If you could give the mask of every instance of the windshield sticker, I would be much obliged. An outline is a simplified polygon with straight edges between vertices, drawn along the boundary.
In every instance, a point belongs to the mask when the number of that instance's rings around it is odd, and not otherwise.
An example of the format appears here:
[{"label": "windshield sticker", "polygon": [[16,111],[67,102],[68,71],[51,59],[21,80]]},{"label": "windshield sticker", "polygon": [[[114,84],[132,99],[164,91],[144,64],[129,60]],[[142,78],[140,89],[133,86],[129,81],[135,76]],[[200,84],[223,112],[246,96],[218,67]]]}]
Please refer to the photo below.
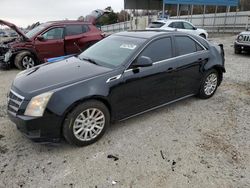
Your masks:
[{"label": "windshield sticker", "polygon": [[137,47],[135,44],[123,44],[119,47],[122,48],[133,50]]}]

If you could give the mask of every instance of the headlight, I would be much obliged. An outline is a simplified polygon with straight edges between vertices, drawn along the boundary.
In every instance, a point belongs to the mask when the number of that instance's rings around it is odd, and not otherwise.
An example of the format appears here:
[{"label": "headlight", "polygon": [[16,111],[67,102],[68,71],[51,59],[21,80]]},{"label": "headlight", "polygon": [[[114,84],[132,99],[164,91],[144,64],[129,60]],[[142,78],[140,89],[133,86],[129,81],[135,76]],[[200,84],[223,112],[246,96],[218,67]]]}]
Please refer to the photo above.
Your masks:
[{"label": "headlight", "polygon": [[4,61],[7,62],[11,59],[10,58],[12,55],[11,51],[9,51],[5,54],[4,59]]},{"label": "headlight", "polygon": [[33,97],[29,103],[25,111],[24,115],[28,116],[39,117],[43,116],[43,114],[50,99],[53,94],[53,92],[49,92]]},{"label": "headlight", "polygon": [[243,40],[243,36],[241,35],[238,36],[238,41],[242,41]]}]

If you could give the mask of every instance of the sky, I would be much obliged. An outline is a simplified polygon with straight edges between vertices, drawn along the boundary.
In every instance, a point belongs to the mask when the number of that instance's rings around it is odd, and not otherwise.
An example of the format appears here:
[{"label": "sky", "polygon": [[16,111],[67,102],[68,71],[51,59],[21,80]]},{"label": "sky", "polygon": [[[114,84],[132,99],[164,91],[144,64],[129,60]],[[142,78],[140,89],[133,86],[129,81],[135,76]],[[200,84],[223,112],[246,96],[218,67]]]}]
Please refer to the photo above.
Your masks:
[{"label": "sky", "polygon": [[25,27],[38,21],[41,23],[48,21],[68,19],[76,19],[80,16],[84,16],[96,9],[103,9],[109,6],[111,6],[116,13],[124,8],[124,0],[0,0],[0,19],[6,20],[15,24],[20,27]]}]

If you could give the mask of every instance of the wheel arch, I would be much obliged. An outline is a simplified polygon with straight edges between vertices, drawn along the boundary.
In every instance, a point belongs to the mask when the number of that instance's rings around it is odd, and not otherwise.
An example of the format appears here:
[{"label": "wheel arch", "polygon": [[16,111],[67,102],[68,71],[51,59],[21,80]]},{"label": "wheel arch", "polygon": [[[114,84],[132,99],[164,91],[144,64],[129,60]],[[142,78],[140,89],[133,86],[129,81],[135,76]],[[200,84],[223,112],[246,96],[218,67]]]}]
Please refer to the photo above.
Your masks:
[{"label": "wheel arch", "polygon": [[205,33],[204,33],[200,33],[199,36],[203,37],[205,40],[207,37]]},{"label": "wheel arch", "polygon": [[71,104],[65,111],[63,114],[63,116],[61,124],[61,134],[63,130],[63,124],[67,116],[74,108],[82,103],[83,103],[90,100],[95,100],[100,102],[104,104],[107,108],[110,114],[110,118],[112,121],[112,110],[111,106],[109,102],[106,98],[102,96],[96,95],[97,96],[92,96],[80,99]]},{"label": "wheel arch", "polygon": [[31,53],[31,54],[35,59],[38,63],[39,59],[36,53],[37,52],[32,51],[34,50],[28,49],[20,49],[16,50],[13,54],[13,59],[14,61],[17,55],[18,54],[23,52],[27,52]]},{"label": "wheel arch", "polygon": [[219,76],[219,80],[218,87],[220,85],[223,79],[223,73],[225,73],[226,72],[224,67],[220,65],[215,65],[213,66],[207,70],[215,69],[217,71],[219,75],[217,76]]}]

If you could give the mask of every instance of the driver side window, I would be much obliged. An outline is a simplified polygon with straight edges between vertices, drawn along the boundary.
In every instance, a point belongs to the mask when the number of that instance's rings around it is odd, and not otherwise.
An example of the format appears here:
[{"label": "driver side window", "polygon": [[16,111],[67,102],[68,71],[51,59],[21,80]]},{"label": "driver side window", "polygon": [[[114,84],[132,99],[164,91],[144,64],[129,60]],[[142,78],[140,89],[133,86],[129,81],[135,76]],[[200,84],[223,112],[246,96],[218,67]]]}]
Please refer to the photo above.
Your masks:
[{"label": "driver side window", "polygon": [[194,30],[194,27],[190,24],[186,22],[183,22],[184,28],[184,29],[193,30]]},{"label": "driver side window", "polygon": [[54,28],[48,31],[42,35],[44,39],[49,40],[58,39],[62,39],[63,37],[63,33],[64,29],[62,28]]}]

